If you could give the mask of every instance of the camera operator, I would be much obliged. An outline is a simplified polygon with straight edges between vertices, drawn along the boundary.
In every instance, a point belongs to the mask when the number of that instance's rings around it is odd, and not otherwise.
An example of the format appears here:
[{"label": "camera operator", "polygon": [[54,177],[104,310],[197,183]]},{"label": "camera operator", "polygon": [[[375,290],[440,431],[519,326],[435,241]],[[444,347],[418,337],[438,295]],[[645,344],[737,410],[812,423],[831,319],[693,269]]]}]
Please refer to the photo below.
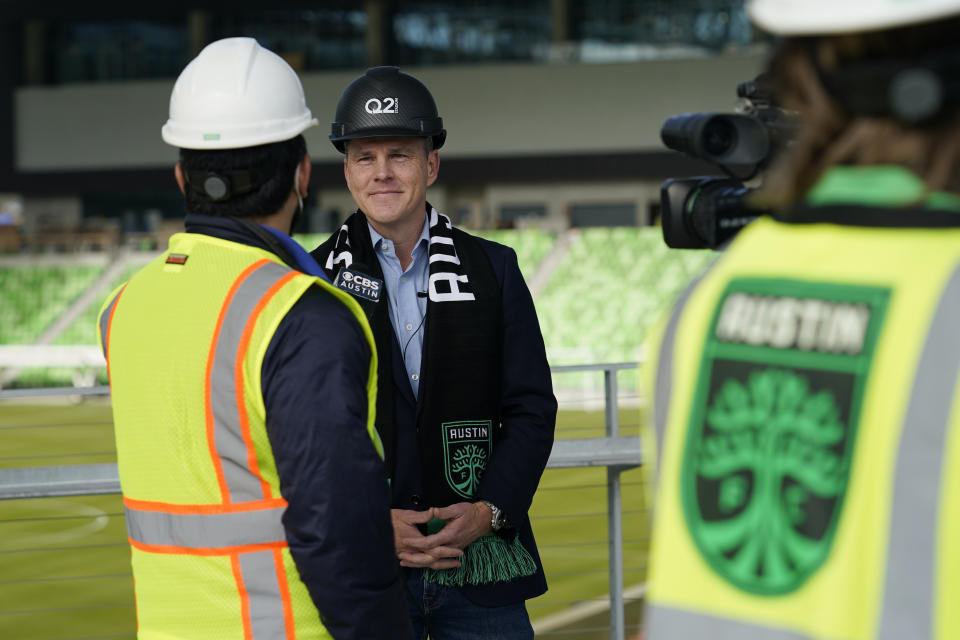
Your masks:
[{"label": "camera operator", "polygon": [[646,366],[658,473],[645,619],[648,640],[681,639],[793,640],[802,638],[887,639],[960,638],[960,438],[960,98],[960,0],[754,0],[747,7],[758,28],[782,37],[768,69],[777,103],[801,116],[796,140],[771,169],[753,204],[773,212],[742,229],[709,271],[684,294],[654,336]]}]

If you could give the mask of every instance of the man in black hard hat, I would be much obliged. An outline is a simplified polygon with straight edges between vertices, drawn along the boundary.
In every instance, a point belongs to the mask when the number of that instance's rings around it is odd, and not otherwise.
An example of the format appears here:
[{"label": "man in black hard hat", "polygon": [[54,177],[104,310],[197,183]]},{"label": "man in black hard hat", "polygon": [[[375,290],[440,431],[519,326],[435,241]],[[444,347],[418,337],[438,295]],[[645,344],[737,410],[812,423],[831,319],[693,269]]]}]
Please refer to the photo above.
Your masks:
[{"label": "man in black hard hat", "polygon": [[524,600],[544,593],[546,584],[527,513],[552,446],[557,406],[535,310],[512,249],[463,233],[426,201],[426,189],[438,179],[439,149],[447,137],[431,93],[420,81],[394,67],[371,68],[347,87],[339,101],[330,139],[344,155],[344,175],[358,209],[339,230],[312,253],[336,285],[354,295],[371,321],[379,358],[376,426],[384,443],[392,491],[392,515],[398,559],[406,572],[409,602],[417,637],[442,640],[462,638],[533,638]]}]

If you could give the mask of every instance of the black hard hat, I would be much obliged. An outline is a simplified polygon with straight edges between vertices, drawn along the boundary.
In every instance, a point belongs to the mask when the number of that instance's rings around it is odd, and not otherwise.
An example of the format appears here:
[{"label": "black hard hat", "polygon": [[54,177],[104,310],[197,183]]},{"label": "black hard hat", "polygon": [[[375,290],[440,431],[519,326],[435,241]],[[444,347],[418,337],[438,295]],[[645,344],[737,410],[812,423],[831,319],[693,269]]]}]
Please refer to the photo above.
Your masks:
[{"label": "black hard hat", "polygon": [[344,152],[344,140],[385,136],[412,136],[433,138],[433,148],[439,149],[445,141],[446,132],[431,93],[422,82],[392,66],[382,66],[369,69],[346,88],[340,98],[329,138],[339,151]]}]

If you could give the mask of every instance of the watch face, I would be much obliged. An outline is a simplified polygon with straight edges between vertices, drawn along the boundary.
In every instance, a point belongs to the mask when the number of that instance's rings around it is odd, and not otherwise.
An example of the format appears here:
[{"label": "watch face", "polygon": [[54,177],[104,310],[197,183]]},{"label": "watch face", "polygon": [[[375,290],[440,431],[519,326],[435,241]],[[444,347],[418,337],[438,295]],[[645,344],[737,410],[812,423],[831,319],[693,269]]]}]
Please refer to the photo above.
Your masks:
[{"label": "watch face", "polygon": [[503,515],[502,510],[490,502],[488,501],[483,501],[491,510],[492,514],[491,523],[491,528],[494,530],[499,530],[503,525]]}]

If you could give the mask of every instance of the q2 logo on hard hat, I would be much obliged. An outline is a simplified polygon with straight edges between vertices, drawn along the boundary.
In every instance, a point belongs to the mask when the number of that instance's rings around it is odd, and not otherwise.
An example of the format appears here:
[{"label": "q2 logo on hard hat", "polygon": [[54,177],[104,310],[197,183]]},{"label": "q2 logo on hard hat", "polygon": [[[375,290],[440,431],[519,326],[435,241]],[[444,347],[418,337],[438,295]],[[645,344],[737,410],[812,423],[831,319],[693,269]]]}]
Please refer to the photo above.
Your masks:
[{"label": "q2 logo on hard hat", "polygon": [[383,99],[373,98],[369,99],[365,104],[365,111],[370,114],[391,113],[398,113],[398,106],[399,102],[397,98],[388,97]]}]

